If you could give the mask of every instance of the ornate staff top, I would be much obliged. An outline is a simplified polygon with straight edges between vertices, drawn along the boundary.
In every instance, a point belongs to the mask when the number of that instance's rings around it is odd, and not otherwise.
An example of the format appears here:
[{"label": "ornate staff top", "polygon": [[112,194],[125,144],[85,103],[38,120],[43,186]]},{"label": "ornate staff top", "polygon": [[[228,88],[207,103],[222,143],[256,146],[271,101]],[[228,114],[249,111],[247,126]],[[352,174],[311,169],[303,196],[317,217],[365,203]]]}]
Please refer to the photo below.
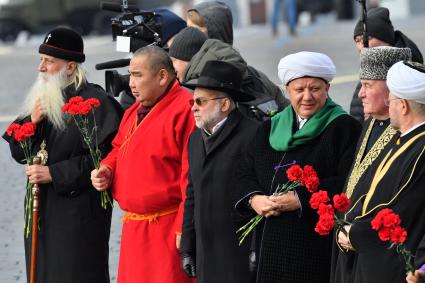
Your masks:
[{"label": "ornate staff top", "polygon": [[46,148],[46,144],[45,140],[43,140],[40,146],[40,150],[38,151],[36,155],[33,159],[33,164],[38,164],[43,165],[47,164],[48,154],[48,153],[45,148]]}]

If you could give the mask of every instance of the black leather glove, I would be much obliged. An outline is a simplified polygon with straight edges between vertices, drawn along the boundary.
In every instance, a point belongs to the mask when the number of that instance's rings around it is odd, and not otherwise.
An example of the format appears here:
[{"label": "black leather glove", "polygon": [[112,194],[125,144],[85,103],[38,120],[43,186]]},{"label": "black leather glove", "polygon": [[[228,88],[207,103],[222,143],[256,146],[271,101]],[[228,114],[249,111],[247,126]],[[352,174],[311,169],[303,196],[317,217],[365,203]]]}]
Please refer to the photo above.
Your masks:
[{"label": "black leather glove", "polygon": [[192,278],[196,277],[196,270],[195,261],[193,257],[189,254],[185,253],[181,253],[180,255],[181,259],[182,268],[188,277]]}]

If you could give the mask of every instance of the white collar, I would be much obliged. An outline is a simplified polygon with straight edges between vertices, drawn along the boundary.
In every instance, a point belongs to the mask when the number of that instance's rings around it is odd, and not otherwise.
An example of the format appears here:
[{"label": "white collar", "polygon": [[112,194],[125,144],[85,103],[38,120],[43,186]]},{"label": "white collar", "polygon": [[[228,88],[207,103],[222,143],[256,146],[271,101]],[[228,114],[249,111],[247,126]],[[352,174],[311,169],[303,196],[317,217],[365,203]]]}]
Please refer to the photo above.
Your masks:
[{"label": "white collar", "polygon": [[308,120],[308,118],[302,119],[304,118],[302,118],[297,114],[296,113],[297,119],[298,130],[300,130],[305,124]]},{"label": "white collar", "polygon": [[425,124],[425,121],[423,121],[423,122],[414,126],[408,130],[404,133],[399,136],[402,137],[406,135],[419,127]]}]

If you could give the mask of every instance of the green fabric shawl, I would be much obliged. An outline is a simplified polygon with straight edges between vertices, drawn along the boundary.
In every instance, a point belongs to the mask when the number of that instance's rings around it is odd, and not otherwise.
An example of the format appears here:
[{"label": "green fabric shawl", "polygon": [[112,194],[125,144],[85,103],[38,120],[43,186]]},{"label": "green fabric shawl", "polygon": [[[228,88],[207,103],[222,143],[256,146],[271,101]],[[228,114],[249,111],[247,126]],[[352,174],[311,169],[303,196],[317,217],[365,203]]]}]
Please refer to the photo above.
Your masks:
[{"label": "green fabric shawl", "polygon": [[270,144],[273,149],[277,151],[288,151],[293,149],[314,139],[321,134],[332,121],[339,116],[347,114],[340,105],[336,104],[329,97],[324,106],[307,121],[302,128],[294,133],[291,131],[295,116],[291,105],[287,106],[283,111],[271,118],[271,129],[269,139]]}]

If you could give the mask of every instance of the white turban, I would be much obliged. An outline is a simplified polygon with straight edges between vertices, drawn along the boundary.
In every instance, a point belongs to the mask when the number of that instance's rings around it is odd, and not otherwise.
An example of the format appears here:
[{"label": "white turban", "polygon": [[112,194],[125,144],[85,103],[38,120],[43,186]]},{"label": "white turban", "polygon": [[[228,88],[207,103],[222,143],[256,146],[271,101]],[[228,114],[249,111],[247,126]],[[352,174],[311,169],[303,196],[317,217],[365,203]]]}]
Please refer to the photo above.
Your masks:
[{"label": "white turban", "polygon": [[336,69],[334,64],[330,58],[326,55],[321,53],[303,51],[288,55],[281,59],[278,65],[278,76],[282,83],[286,85],[291,81],[295,79],[308,76],[309,77],[314,77],[321,78],[328,82],[329,82],[335,77],[336,73]]},{"label": "white turban", "polygon": [[[387,85],[391,93],[395,96],[403,99],[410,100],[417,102],[421,104],[425,104],[425,69],[424,65],[417,63],[410,62],[406,63],[401,61],[393,65],[389,70],[387,76]],[[406,64],[416,65],[414,68]],[[422,71],[417,70],[422,68]]]}]

